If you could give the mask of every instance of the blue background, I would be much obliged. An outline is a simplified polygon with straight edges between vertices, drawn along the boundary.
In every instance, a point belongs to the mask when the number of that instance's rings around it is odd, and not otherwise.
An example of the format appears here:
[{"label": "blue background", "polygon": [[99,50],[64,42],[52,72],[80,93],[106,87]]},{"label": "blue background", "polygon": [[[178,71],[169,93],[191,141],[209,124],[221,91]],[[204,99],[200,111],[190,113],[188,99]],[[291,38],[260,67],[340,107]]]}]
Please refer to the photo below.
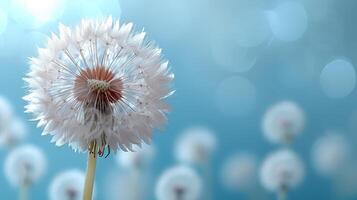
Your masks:
[{"label": "blue background", "polygon": [[[320,83],[320,74],[325,65],[335,58],[343,58],[357,66],[357,30],[355,24],[357,20],[357,2],[353,0],[295,0],[305,7],[307,15],[307,29],[299,39],[289,42],[280,41],[269,32],[263,43],[251,49],[257,61],[248,71],[236,72],[229,70],[236,66],[222,67],[212,54],[212,38],[222,38],[217,42],[223,46],[221,54],[230,57],[230,49],[235,42],[235,30],[240,28],[240,24],[235,21],[247,3],[269,11],[284,0],[179,0],[159,0],[83,1],[69,1],[63,7],[63,13],[61,17],[52,20],[38,27],[33,27],[29,21],[16,19],[15,15],[21,15],[15,10],[11,10],[9,2],[1,0],[0,7],[8,13],[7,26],[0,35],[0,94],[6,96],[13,104],[18,115],[27,120],[30,116],[23,113],[25,102],[21,99],[26,92],[22,78],[28,70],[28,57],[37,55],[36,48],[44,45],[45,36],[52,32],[56,32],[58,23],[62,22],[67,25],[77,24],[81,17],[94,17],[110,15],[121,20],[134,22],[136,30],[145,29],[149,39],[155,40],[163,50],[165,58],[169,60],[175,79],[174,87],[177,92],[169,99],[173,109],[169,116],[169,122],[164,131],[155,133],[153,139],[157,152],[152,169],[152,177],[157,177],[164,169],[175,164],[173,149],[176,139],[181,131],[193,125],[204,125],[215,131],[218,137],[219,147],[213,159],[214,179],[214,199],[247,199],[243,193],[229,191],[220,184],[219,172],[222,162],[231,154],[241,151],[248,151],[257,155],[260,159],[278,147],[270,144],[264,139],[261,130],[261,119],[267,107],[281,100],[292,100],[298,102],[305,111],[307,118],[307,125],[302,135],[297,140],[293,147],[301,156],[306,163],[307,175],[302,185],[291,193],[290,199],[323,199],[327,200],[338,199],[357,199],[357,196],[343,197],[336,193],[331,180],[317,175],[311,166],[310,151],[314,140],[327,130],[334,129],[343,131],[352,143],[356,138],[356,89],[343,98],[329,98],[324,92]],[[36,128],[36,123],[28,122],[29,135],[24,143],[34,143],[44,150],[48,160],[48,169],[44,178],[31,188],[31,199],[48,199],[48,185],[55,174],[66,169],[76,168],[85,169],[86,155],[74,152],[67,146],[57,147],[49,142],[51,137],[41,137],[41,130]],[[105,178],[108,172],[118,169],[112,155],[98,160],[97,182],[97,199],[104,199]],[[8,200],[17,198],[17,191],[8,184],[2,172],[0,176],[0,199]],[[255,90],[250,92],[251,87],[239,86],[240,82],[223,92],[218,91],[221,81],[231,77],[248,80]],[[0,167],[3,172],[3,162],[8,151],[4,149],[0,151]],[[231,105],[221,105],[225,98],[232,98]],[[266,199],[275,199],[274,194],[266,193]],[[244,18],[240,21],[250,24],[249,18]],[[244,92],[253,95],[244,100]],[[337,76],[343,79],[343,73]],[[228,96],[218,97],[222,93]]]}]

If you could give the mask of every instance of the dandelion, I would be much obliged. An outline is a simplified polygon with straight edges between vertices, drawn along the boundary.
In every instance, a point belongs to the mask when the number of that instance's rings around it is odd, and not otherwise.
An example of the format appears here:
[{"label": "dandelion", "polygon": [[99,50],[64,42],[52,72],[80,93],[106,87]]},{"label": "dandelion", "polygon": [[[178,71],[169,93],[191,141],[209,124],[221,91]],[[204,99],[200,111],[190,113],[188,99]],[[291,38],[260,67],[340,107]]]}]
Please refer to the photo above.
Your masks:
[{"label": "dandelion", "polygon": [[0,131],[4,130],[6,128],[13,118],[13,109],[11,103],[4,97],[0,96]]},{"label": "dandelion", "polygon": [[302,131],[304,127],[305,121],[304,113],[300,107],[296,103],[288,101],[284,101],[274,105],[270,108],[268,110],[265,115],[263,119],[263,132],[267,139],[272,143],[287,144],[291,143]]},{"label": "dandelion", "polygon": [[145,145],[145,144],[141,147],[138,146],[134,147],[133,152],[119,152],[116,157],[116,160],[119,166],[126,168],[132,169],[141,170],[145,169],[150,163],[150,162],[153,158],[155,153],[153,146]]},{"label": "dandelion", "polygon": [[297,155],[293,152],[287,149],[283,149],[273,153],[266,158],[261,167],[260,175],[260,179],[263,186],[268,190],[273,192],[277,192],[280,200],[284,200],[288,191],[298,186],[302,181],[304,177],[305,172],[303,163]]},{"label": "dandelion", "polygon": [[25,79],[29,88],[29,93],[24,99],[28,101],[27,112],[33,113],[38,122],[44,129],[43,134],[49,134],[53,136],[52,141],[58,145],[69,144],[73,149],[81,151],[88,151],[88,165],[85,186],[84,199],[91,199],[97,156],[109,155],[111,150],[116,151],[120,149],[126,151],[133,151],[133,145],[139,145],[143,143],[150,143],[153,129],[163,126],[166,122],[166,114],[169,110],[169,106],[165,103],[164,99],[172,94],[170,84],[174,76],[169,72],[168,63],[162,59],[161,50],[151,42],[145,42],[145,32],[134,33],[132,29],[133,23],[121,24],[110,17],[104,20],[84,20],[72,30],[64,25],[59,25],[59,36],[54,34],[49,38],[46,48],[40,49],[38,57],[30,59],[31,68]]},{"label": "dandelion", "polygon": [[200,178],[197,174],[193,169],[186,166],[176,166],[165,171],[160,177],[156,186],[156,196],[158,200],[198,200],[201,194],[202,187],[202,183]]},{"label": "dandelion", "polygon": [[142,199],[146,188],[146,176],[147,170],[154,156],[155,152],[154,148],[155,147],[143,144],[142,147],[136,146],[133,152],[119,152],[116,157],[116,162],[117,160],[118,165],[128,170],[127,174],[131,181],[125,184],[129,185],[127,193],[130,193],[130,199],[135,200]]},{"label": "dandelion", "polygon": [[50,200],[81,200],[83,196],[83,186],[85,179],[85,173],[80,170],[74,169],[66,171],[65,171],[57,175],[53,180],[49,188],[49,194]]},{"label": "dandelion", "polygon": [[21,120],[17,118],[14,118],[10,123],[3,131],[0,131],[0,146],[3,147],[10,148],[15,146],[25,139],[25,138],[27,134],[27,130],[24,122]]},{"label": "dandelion", "polygon": [[227,159],[223,166],[222,171],[222,178],[224,185],[231,189],[238,190],[246,192],[254,188],[257,182],[257,168],[258,163],[256,157],[250,154],[244,153],[240,153],[234,155]]},{"label": "dandelion", "polygon": [[35,146],[31,145],[27,145],[18,147],[10,152],[6,159],[4,168],[6,177],[11,185],[20,189],[20,200],[26,200],[27,196],[28,188],[37,182],[43,175],[46,169],[46,160],[44,155],[42,151]]},{"label": "dandelion", "polygon": [[329,176],[333,176],[337,174],[349,161],[350,149],[349,145],[345,138],[342,135],[335,132],[330,132],[325,135],[321,137],[317,140],[313,146],[312,151],[312,160],[315,168],[320,174]]},{"label": "dandelion", "polygon": [[214,133],[210,130],[206,128],[202,127],[193,127],[186,130],[178,140],[176,147],[176,156],[179,161],[192,164],[196,164],[203,165],[208,163],[212,155],[216,148],[216,137]]},{"label": "dandelion", "polygon": [[216,149],[217,145],[217,139],[214,132],[207,128],[203,127],[195,126],[197,127],[192,127],[184,131],[182,135],[178,140],[176,146],[176,157],[180,162],[200,167],[204,174],[205,190],[206,190],[204,198],[208,200],[212,198],[213,194],[212,193],[213,182],[211,160]]}]

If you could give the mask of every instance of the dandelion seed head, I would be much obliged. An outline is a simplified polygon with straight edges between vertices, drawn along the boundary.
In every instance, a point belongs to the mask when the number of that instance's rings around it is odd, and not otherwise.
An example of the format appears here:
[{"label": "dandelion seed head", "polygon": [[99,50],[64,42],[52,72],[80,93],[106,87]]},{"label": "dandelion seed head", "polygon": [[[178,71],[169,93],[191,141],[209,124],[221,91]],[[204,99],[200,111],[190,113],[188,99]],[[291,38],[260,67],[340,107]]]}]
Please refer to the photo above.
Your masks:
[{"label": "dandelion seed head", "polygon": [[38,50],[38,56],[30,59],[30,71],[25,78],[29,89],[29,94],[23,98],[29,103],[26,107],[27,112],[31,113],[43,129],[43,135],[52,135],[52,141],[58,145],[68,144],[76,151],[87,151],[90,143],[94,142],[99,155],[103,155],[106,150],[108,155],[111,150],[116,151],[120,149],[126,151],[132,151],[134,146],[151,142],[153,129],[160,128],[167,122],[166,115],[170,109],[165,99],[172,94],[171,85],[174,75],[170,72],[167,61],[162,58],[161,51],[153,42],[146,41],[144,32],[134,32],[132,23],[121,23],[109,17],[105,19],[91,20],[82,20],[78,26],[71,28],[61,24],[57,35],[52,33],[45,47]]},{"label": "dandelion seed head", "polygon": [[82,171],[75,169],[71,169],[73,170],[69,170],[62,172],[55,177],[52,182],[49,188],[49,194],[50,200],[78,200],[82,199],[83,193],[83,187],[85,179],[85,175]]},{"label": "dandelion seed head", "polygon": [[298,135],[301,134],[305,124],[305,120],[304,113],[300,107],[296,103],[289,101],[284,101],[276,104],[269,108],[265,114],[263,120],[262,126],[265,137],[272,143],[285,144],[293,142]]},{"label": "dandelion seed head", "polygon": [[33,185],[35,183],[44,175],[46,168],[47,163],[45,157],[43,153],[40,149],[35,146],[31,145],[23,145],[25,146],[18,147],[12,150],[7,157],[5,161],[5,166],[4,168],[6,177],[10,183],[12,185],[16,187]]},{"label": "dandelion seed head", "polygon": [[258,168],[257,163],[258,165],[257,159],[253,155],[245,153],[240,153],[242,154],[237,154],[230,157],[224,164],[222,170],[222,180],[225,185],[229,188],[235,190],[246,191],[253,188],[257,182],[257,176]]},{"label": "dandelion seed head", "polygon": [[314,144],[312,150],[312,158],[313,164],[316,170],[321,174],[327,176],[333,176],[339,173],[340,170],[346,165],[349,160],[350,152],[350,148],[348,143],[344,137],[341,134],[334,131],[330,131],[325,135],[319,138]]},{"label": "dandelion seed head", "polygon": [[156,188],[156,196],[158,200],[175,200],[179,199],[184,200],[195,200],[199,198],[201,194],[202,187],[202,183],[201,179],[194,170],[188,167],[184,166],[177,166],[167,170],[162,174],[157,183]]},{"label": "dandelion seed head", "polygon": [[185,130],[178,140],[176,146],[176,156],[179,161],[192,164],[206,164],[210,159],[216,148],[217,144],[217,140],[214,132],[207,128],[198,126],[196,127],[192,127]]},{"label": "dandelion seed head", "polygon": [[279,150],[269,155],[264,161],[261,167],[260,174],[260,180],[264,188],[268,190],[273,192],[286,191],[294,188],[298,186],[303,180],[305,172],[304,166],[302,162],[298,156],[293,152],[289,150],[283,149],[284,150]]}]

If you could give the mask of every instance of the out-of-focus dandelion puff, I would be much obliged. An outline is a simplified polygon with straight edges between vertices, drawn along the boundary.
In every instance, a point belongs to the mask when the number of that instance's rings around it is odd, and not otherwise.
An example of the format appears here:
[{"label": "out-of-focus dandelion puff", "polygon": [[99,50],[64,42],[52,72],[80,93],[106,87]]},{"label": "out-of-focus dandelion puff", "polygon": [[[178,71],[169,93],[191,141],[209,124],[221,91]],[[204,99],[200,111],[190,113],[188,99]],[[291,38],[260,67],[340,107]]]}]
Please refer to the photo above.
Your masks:
[{"label": "out-of-focus dandelion puff", "polygon": [[297,155],[293,152],[284,148],[283,150],[279,150],[269,155],[264,161],[261,167],[260,175],[260,179],[263,187],[270,191],[275,192],[285,192],[298,186],[303,180],[305,173],[304,164]]},{"label": "out-of-focus dandelion puff", "polygon": [[10,122],[10,123],[8,127],[1,131],[0,132],[0,147],[5,147],[7,148],[12,147],[18,144],[24,140],[27,134],[27,129],[25,124],[23,120],[16,118]]},{"label": "out-of-focus dandelion puff", "polygon": [[224,164],[222,170],[222,180],[225,185],[229,188],[234,190],[245,191],[253,189],[257,182],[258,164],[256,157],[250,154],[236,154],[228,159]]},{"label": "out-of-focus dandelion puff", "polygon": [[11,121],[13,118],[13,109],[11,104],[5,97],[1,96],[0,97],[0,130],[4,130],[4,128],[8,126],[8,125]]},{"label": "out-of-focus dandelion puff", "polygon": [[84,20],[76,27],[71,29],[63,25],[59,25],[59,36],[53,34],[48,40],[46,48],[40,49],[38,57],[31,59],[31,69],[25,78],[29,88],[29,93],[24,99],[28,101],[27,112],[33,113],[35,118],[39,121],[38,125],[44,128],[43,134],[51,134],[53,137],[52,141],[59,145],[68,144],[76,150],[84,151],[88,149],[89,144],[94,143],[99,150],[94,152],[102,155],[106,148],[116,151],[120,149],[125,151],[132,150],[132,146],[151,142],[152,129],[161,127],[167,122],[166,115],[170,108],[164,100],[173,93],[169,86],[175,75],[169,72],[168,62],[163,60],[161,54],[161,49],[157,47],[151,42],[145,42],[145,32],[132,32],[133,23],[121,24],[110,17],[104,20]]},{"label": "out-of-focus dandelion puff", "polygon": [[81,200],[83,196],[83,186],[85,179],[85,174],[81,170],[73,169],[74,170],[69,170],[61,173],[56,176],[53,180],[49,188],[49,194],[50,200]]},{"label": "out-of-focus dandelion puff", "polygon": [[264,134],[269,141],[273,143],[285,144],[289,144],[294,140],[297,135],[301,134],[305,124],[305,118],[303,110],[299,107],[296,103],[288,101],[284,101],[274,105],[268,109],[264,116],[262,126]]},{"label": "out-of-focus dandelion puff", "polygon": [[153,146],[150,146],[145,144],[140,147],[136,146],[132,149],[135,151],[131,152],[119,152],[116,156],[116,160],[118,164],[119,165],[126,168],[142,169],[148,166],[153,158],[155,153],[155,150]]},{"label": "out-of-focus dandelion puff", "polygon": [[322,175],[331,176],[335,175],[348,163],[350,154],[350,147],[346,139],[342,135],[335,132],[328,132],[327,134],[321,137],[317,140],[313,146],[312,151],[312,158],[315,169]]},{"label": "out-of-focus dandelion puff", "polygon": [[156,196],[158,200],[197,200],[201,196],[202,184],[202,180],[198,175],[192,168],[185,166],[177,166],[167,170],[162,174],[157,183],[156,188]]},{"label": "out-of-focus dandelion puff", "polygon": [[184,131],[182,135],[178,140],[176,146],[176,156],[179,161],[182,162],[194,164],[206,164],[210,159],[217,146],[217,139],[214,132],[207,128],[203,127],[193,127]]},{"label": "out-of-focus dandelion puff", "polygon": [[47,162],[43,153],[38,147],[31,145],[23,145],[25,146],[18,147],[10,152],[5,161],[5,166],[4,168],[6,177],[10,183],[12,185],[16,187],[30,186],[37,182],[44,174],[46,169]]}]

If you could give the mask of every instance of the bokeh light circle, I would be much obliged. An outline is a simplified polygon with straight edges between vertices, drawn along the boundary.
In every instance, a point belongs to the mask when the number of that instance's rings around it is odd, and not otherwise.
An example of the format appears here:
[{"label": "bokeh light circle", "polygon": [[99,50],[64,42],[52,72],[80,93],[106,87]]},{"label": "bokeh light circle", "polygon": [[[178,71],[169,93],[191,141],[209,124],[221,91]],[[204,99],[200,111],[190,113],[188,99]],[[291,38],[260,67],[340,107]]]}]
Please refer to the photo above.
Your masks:
[{"label": "bokeh light circle", "polygon": [[229,31],[227,32],[220,32],[214,33],[211,38],[211,56],[214,62],[221,68],[230,72],[244,72],[248,71],[256,64],[260,50],[256,48],[248,48],[240,46],[239,44],[230,38],[231,35]]},{"label": "bokeh light circle", "polygon": [[290,41],[294,41],[302,37],[306,31],[308,23],[307,13],[303,5],[297,2],[289,1],[282,3],[272,10],[266,13],[268,17],[271,30],[276,39],[289,42]]},{"label": "bokeh light circle", "polygon": [[355,87],[356,83],[356,73],[353,65],[349,62],[343,59],[336,59],[331,62],[325,66],[321,73],[320,78],[320,83],[324,92],[328,97],[333,98],[342,98],[348,96],[352,92]]},{"label": "bokeh light circle", "polygon": [[267,18],[265,14],[262,9],[246,9],[248,10],[243,10],[238,13],[234,20],[234,35],[235,39],[240,46],[245,47],[255,47],[262,44],[263,42],[267,40],[270,34],[269,26]]},{"label": "bokeh light circle", "polygon": [[10,12],[11,16],[14,20],[17,23],[28,27],[32,27],[36,28],[41,26],[50,21],[56,20],[63,14],[64,10],[65,0],[12,0],[10,4]]},{"label": "bokeh light circle", "polygon": [[252,82],[245,78],[241,76],[233,76],[235,77],[230,77],[222,81],[218,86],[216,92],[216,102],[219,110],[223,113],[232,116],[240,116],[249,114],[250,112],[254,110],[256,103],[256,89]]}]

